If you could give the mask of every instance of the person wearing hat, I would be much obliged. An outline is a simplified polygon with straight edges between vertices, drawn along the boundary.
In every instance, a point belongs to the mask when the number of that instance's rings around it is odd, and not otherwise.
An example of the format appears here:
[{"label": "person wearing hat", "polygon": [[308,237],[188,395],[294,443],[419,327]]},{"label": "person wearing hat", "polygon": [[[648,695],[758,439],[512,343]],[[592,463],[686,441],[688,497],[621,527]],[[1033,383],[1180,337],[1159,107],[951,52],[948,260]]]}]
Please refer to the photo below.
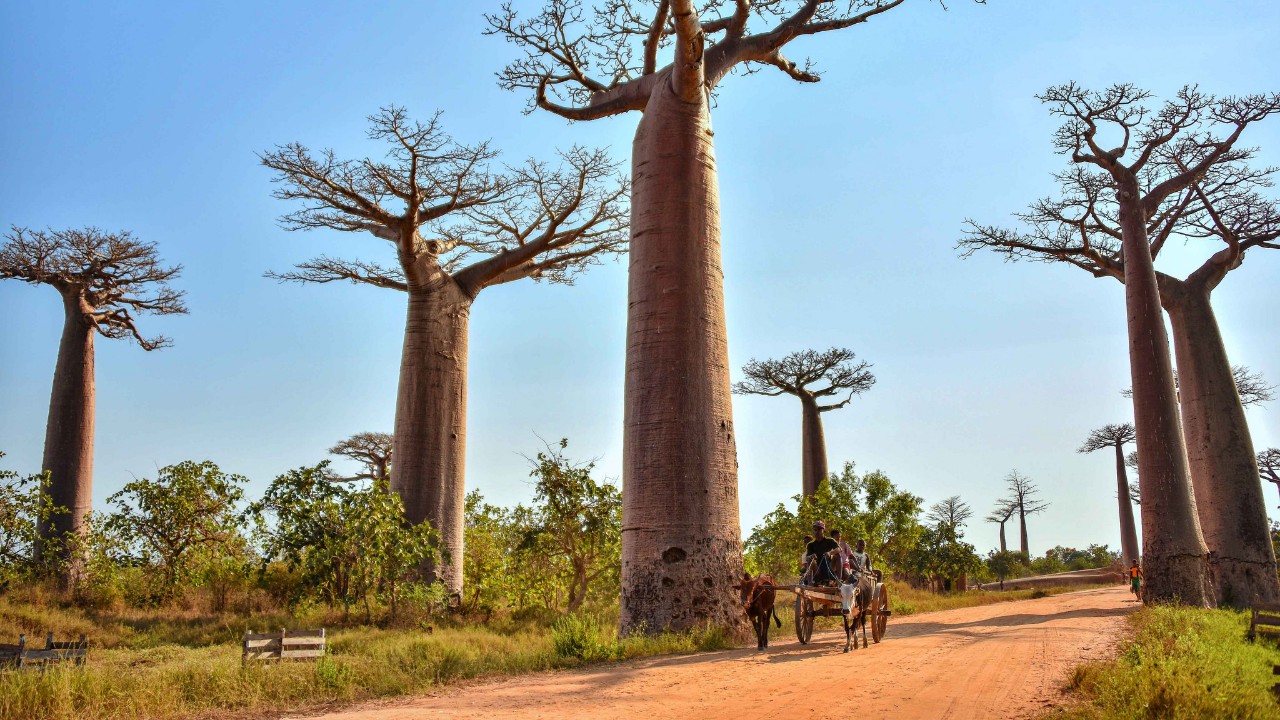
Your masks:
[{"label": "person wearing hat", "polygon": [[806,556],[809,560],[809,570],[806,574],[811,578],[819,582],[839,580],[831,568],[831,562],[828,553],[839,551],[839,544],[833,539],[826,536],[826,527],[824,521],[818,520],[813,525],[815,539],[806,546]]}]

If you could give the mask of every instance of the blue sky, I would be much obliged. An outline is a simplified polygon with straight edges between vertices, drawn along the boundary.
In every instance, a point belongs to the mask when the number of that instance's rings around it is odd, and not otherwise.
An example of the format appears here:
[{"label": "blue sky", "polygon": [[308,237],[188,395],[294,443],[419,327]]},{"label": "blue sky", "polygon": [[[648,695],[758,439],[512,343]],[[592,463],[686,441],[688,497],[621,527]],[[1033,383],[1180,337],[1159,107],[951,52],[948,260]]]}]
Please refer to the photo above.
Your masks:
[{"label": "blue sky", "polygon": [[[990,256],[961,261],[952,248],[966,217],[997,223],[1053,188],[1049,173],[1064,165],[1049,145],[1054,123],[1032,96],[1049,85],[1072,79],[1093,87],[1130,80],[1167,97],[1188,81],[1218,94],[1278,91],[1280,5],[1259,0],[1212,4],[1179,0],[992,0],[987,6],[914,0],[866,25],[794,43],[789,56],[812,55],[825,77],[818,85],[796,84],[775,71],[725,81],[714,114],[721,195],[731,364],[810,347],[847,346],[874,364],[879,383],[849,407],[825,416],[831,466],[854,459],[862,470],[880,469],[930,502],[958,493],[983,515],[1003,492],[1002,477],[1014,467],[1036,480],[1053,506],[1029,528],[1033,552],[1059,544],[1118,543],[1112,464],[1107,456],[1073,452],[1091,428],[1132,417],[1118,391],[1129,384],[1121,286],[1064,266],[1007,265]],[[357,431],[391,429],[404,308],[400,294],[368,287],[280,285],[261,276],[323,252],[390,261],[386,245],[368,236],[283,232],[275,221],[285,211],[253,153],[293,140],[356,157],[382,151],[364,140],[365,116],[392,102],[423,116],[442,108],[447,128],[463,141],[491,138],[512,161],[575,143],[607,146],[625,160],[638,116],[571,125],[548,114],[521,115],[526,98],[497,88],[494,77],[514,49],[481,33],[484,2],[4,3],[0,13],[0,224],[130,229],[184,267],[190,316],[145,319],[147,331],[174,337],[175,348],[149,354],[128,343],[99,340],[95,499],[98,504],[131,478],[184,459],[209,459],[252,480],[251,495],[287,468],[317,462],[332,443]],[[523,282],[487,290],[472,309],[467,482],[499,504],[530,497],[526,460],[544,438],[569,437],[573,454],[598,458],[603,475],[620,477],[625,266],[613,263],[594,269],[573,288]],[[9,469],[38,470],[62,311],[54,290],[0,283],[0,446]],[[792,398],[736,398],[743,529],[799,491],[800,407]],[[1232,357],[1280,383],[1280,252],[1261,251],[1227,279],[1214,298]],[[1258,447],[1280,446],[1280,404],[1248,412]],[[1251,131],[1264,163],[1280,165],[1280,120]],[[1204,250],[1182,247],[1161,262],[1170,271],[1192,267]],[[967,537],[983,551],[995,543],[995,527],[972,522]]]}]

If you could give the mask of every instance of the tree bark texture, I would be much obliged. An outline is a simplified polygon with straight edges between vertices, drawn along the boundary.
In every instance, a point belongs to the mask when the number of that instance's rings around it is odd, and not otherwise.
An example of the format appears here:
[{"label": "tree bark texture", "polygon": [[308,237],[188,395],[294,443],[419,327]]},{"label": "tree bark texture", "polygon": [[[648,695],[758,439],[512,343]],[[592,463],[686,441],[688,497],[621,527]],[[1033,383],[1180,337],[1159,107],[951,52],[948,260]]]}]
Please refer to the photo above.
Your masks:
[{"label": "tree bark texture", "polygon": [[72,293],[63,296],[65,313],[64,326],[55,367],[47,425],[42,468],[50,474],[49,494],[53,505],[67,509],[41,523],[38,534],[43,539],[61,539],[66,532],[80,534],[92,502],[95,407],[95,327],[86,319],[80,298]]},{"label": "tree bark texture", "polygon": [[1126,306],[1140,487],[1143,504],[1144,601],[1175,601],[1190,605],[1212,606],[1214,593],[1208,580],[1207,551],[1198,519],[1180,421],[1172,364],[1153,264],[1135,177],[1121,179],[1118,199],[1124,261]]},{"label": "tree bark texture", "polygon": [[463,538],[468,321],[472,299],[449,278],[441,274],[428,286],[410,286],[396,413],[391,488],[401,496],[409,522],[428,521],[438,531],[446,558],[439,564],[429,561],[422,568],[424,579],[443,582],[450,593],[461,593],[463,578]]},{"label": "tree bark texture", "polygon": [[999,533],[1000,549],[1001,553],[1007,552],[1007,547],[1005,531],[1005,522],[999,522]]},{"label": "tree bark texture", "polygon": [[691,103],[680,101],[665,78],[655,89],[637,129],[633,147],[633,181],[624,419],[621,633],[657,632],[715,625],[745,636],[746,621],[731,586],[742,574],[737,474],[721,269],[718,187],[707,97]]},{"label": "tree bark texture", "polygon": [[1207,292],[1189,286],[1166,305],[1171,321],[1178,370],[1183,428],[1199,520],[1209,552],[1208,564],[1217,603],[1244,608],[1254,601],[1280,602],[1280,585],[1257,462],[1244,410],[1237,392],[1229,359]]},{"label": "tree bark texture", "polygon": [[1138,541],[1132,502],[1129,487],[1122,443],[1115,444],[1117,476],[1117,492],[1121,538],[1122,561],[1127,566],[1132,562],[1139,559],[1140,546]]},{"label": "tree bark texture", "polygon": [[825,441],[820,412],[816,400],[812,397],[800,395],[803,411],[802,426],[802,480],[804,497],[808,497],[817,492],[820,483],[827,478],[828,471]]}]

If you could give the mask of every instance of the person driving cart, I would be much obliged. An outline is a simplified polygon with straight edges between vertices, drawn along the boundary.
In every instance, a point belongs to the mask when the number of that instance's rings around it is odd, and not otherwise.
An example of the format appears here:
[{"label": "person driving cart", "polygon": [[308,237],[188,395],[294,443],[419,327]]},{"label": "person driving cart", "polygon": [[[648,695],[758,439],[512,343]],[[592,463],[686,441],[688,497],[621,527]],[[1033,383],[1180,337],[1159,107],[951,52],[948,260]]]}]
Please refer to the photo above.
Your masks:
[{"label": "person driving cart", "polygon": [[831,538],[826,536],[826,527],[824,521],[818,520],[813,525],[815,539],[806,546],[807,569],[804,577],[814,584],[839,583],[839,578],[832,565],[840,560],[832,560],[831,553],[839,553],[839,544]]}]

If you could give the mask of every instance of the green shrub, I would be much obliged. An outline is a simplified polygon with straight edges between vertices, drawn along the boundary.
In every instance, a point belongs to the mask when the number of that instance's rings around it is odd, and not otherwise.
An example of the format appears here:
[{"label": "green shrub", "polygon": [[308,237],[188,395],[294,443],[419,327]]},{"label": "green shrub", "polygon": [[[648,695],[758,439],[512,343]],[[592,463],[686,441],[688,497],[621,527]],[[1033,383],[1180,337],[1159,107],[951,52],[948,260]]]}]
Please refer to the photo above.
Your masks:
[{"label": "green shrub", "polygon": [[610,659],[617,653],[617,643],[606,643],[601,640],[602,633],[599,621],[593,617],[577,614],[566,616],[556,622],[552,629],[553,646],[557,656],[591,662]]}]

